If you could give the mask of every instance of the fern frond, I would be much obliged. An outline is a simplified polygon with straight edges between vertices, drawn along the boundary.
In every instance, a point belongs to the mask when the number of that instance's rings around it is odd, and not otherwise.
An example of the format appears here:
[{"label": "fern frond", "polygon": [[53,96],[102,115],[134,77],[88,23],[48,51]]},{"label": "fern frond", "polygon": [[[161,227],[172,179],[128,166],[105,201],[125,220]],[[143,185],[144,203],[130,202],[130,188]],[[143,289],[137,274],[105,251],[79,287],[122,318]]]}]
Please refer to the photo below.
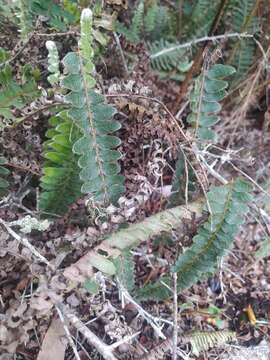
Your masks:
[{"label": "fern frond", "polygon": [[54,85],[58,83],[60,78],[59,61],[59,57],[57,48],[55,42],[51,41],[47,41],[46,43],[46,47],[48,51],[48,69],[51,74],[47,78],[51,85]]},{"label": "fern frond", "polygon": [[227,65],[215,64],[210,69],[206,70],[196,79],[194,88],[190,95],[191,108],[192,112],[188,117],[187,121],[194,127],[199,139],[204,140],[210,140],[215,141],[215,133],[209,128],[219,120],[218,114],[221,109],[220,101],[226,96],[226,89],[228,86],[228,82],[224,81],[225,78],[233,74],[236,70],[232,67]]},{"label": "fern frond", "polygon": [[127,39],[129,41],[133,43],[138,43],[140,40],[140,36],[143,28],[144,8],[144,0],[141,0],[135,10],[133,15],[131,24],[129,28],[128,28],[124,25],[123,24],[118,22],[117,25],[117,31],[123,34]]},{"label": "fern frond", "polygon": [[65,213],[70,205],[78,199],[80,195],[81,182],[79,178],[78,157],[72,150],[73,144],[81,137],[81,132],[68,117],[66,112],[63,112],[51,118],[50,121],[52,128],[48,130],[46,135],[49,139],[44,145],[44,156],[47,160],[44,166],[44,174],[41,180],[41,186],[42,190],[39,201],[39,209],[45,213],[61,215]]},{"label": "fern frond", "polygon": [[[254,16],[253,12],[256,5],[256,0],[232,0],[230,6],[230,8],[232,13],[231,18],[232,26],[232,30],[239,33],[247,32],[251,34],[255,33],[259,30],[260,24],[260,19]],[[229,59],[229,63],[235,67],[237,72],[237,78],[234,82],[238,82],[248,71],[253,62],[255,54],[256,49],[256,45],[253,39],[242,39],[244,38],[234,41]]]},{"label": "fern frond", "polygon": [[208,193],[207,197],[211,213],[207,222],[200,227],[197,234],[193,239],[193,245],[181,255],[179,257],[172,269],[172,271],[179,273],[179,279],[178,284],[179,290],[186,288],[195,283],[208,273],[213,273],[216,267],[217,259],[223,255],[225,250],[229,248],[240,226],[244,221],[244,216],[248,210],[247,202],[252,199],[249,193],[250,187],[245,181],[238,179],[234,182],[220,187],[215,187]]},{"label": "fern frond", "polygon": [[12,68],[7,64],[3,69],[0,70],[0,114],[3,118],[7,120],[7,125],[3,120],[2,124],[0,121],[0,128],[7,126],[9,122],[16,122],[17,118],[12,114],[15,109],[22,109],[33,100],[39,96],[39,91],[36,83],[34,78],[31,74],[28,67],[23,67],[26,74],[25,79],[22,84],[18,84],[13,78],[12,72]]},{"label": "fern frond", "polygon": [[18,3],[19,8],[17,12],[17,16],[18,16],[20,23],[19,28],[20,26],[20,31],[22,39],[26,40],[28,36],[32,29],[32,25],[31,6],[31,1],[27,0],[19,0]]},{"label": "fern frond", "polygon": [[27,0],[25,1],[31,4],[31,13],[35,16],[44,16],[48,19],[48,23],[50,27],[55,29],[59,31],[66,31],[68,25],[72,24],[75,20],[75,17],[71,13],[67,11],[59,4],[53,0],[39,1],[41,0]]},{"label": "fern frond", "polygon": [[179,71],[184,72],[188,71],[192,64],[189,60],[187,56],[187,52],[185,50],[177,48],[175,50],[168,52],[165,50],[173,47],[178,45],[173,44],[166,40],[160,39],[161,40],[151,43],[149,43],[148,46],[150,54],[151,63],[153,70],[164,71],[168,72],[175,69]]},{"label": "fern frond", "polygon": [[90,193],[95,201],[100,201],[106,204],[117,201],[121,193],[125,190],[123,184],[124,178],[119,174],[120,168],[117,161],[121,156],[120,152],[114,149],[121,143],[119,139],[111,134],[120,128],[120,123],[111,119],[116,110],[113,107],[105,103],[104,97],[93,90],[95,84],[95,80],[93,76],[94,70],[93,58],[94,54],[92,46],[92,12],[88,9],[84,9],[81,18],[81,38],[79,44],[79,53],[68,53],[63,60],[64,68],[66,74],[61,83],[63,87],[70,91],[65,97],[66,102],[70,103],[70,109],[68,113],[75,123],[83,131],[83,136],[74,144],[73,151],[80,156],[78,164],[81,169],[80,173],[80,177],[83,183],[82,188],[82,193]]},{"label": "fern frond", "polygon": [[222,330],[218,331],[206,332],[200,331],[196,331],[191,334],[185,337],[189,339],[192,347],[192,352],[195,356],[199,356],[201,352],[206,351],[207,351],[211,348],[216,347],[220,347],[231,341],[236,340],[236,336],[234,332],[226,330]]},{"label": "fern frond", "polygon": [[0,156],[0,197],[1,197],[5,194],[7,189],[9,185],[9,183],[6,179],[10,172],[9,171],[5,166],[5,165],[7,162],[7,160],[2,156]]},{"label": "fern frond", "polygon": [[[244,220],[244,216],[248,209],[247,202],[252,200],[248,192],[250,189],[249,184],[238,178],[235,182],[224,186],[213,188],[207,195],[211,213],[207,222],[200,227],[197,234],[193,239],[193,245],[182,254],[171,269],[174,272],[179,273],[178,282],[178,290],[180,291],[191,286],[198,281],[203,279],[207,275],[214,272],[217,263],[217,259],[223,255],[225,250],[230,246],[240,226]],[[152,284],[149,284],[137,291],[137,297],[141,300],[151,300],[160,301],[172,296],[172,283],[169,276],[166,276]]]},{"label": "fern frond", "polygon": [[187,32],[187,38],[194,38],[208,35],[210,29],[219,7],[221,1],[216,1],[214,2],[210,0],[197,0],[193,8],[188,27]]}]

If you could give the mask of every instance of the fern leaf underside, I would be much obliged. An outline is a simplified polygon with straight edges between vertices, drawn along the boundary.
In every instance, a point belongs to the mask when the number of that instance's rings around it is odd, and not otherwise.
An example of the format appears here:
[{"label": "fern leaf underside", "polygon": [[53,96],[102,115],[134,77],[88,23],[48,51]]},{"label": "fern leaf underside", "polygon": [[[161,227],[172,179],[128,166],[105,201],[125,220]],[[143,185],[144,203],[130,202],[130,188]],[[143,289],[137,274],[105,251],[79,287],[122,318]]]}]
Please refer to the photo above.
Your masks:
[{"label": "fern leaf underside", "polygon": [[44,175],[41,179],[41,186],[43,190],[40,196],[39,207],[44,213],[61,215],[65,213],[70,205],[79,198],[80,194],[81,182],[79,178],[78,155],[74,154],[72,150],[75,141],[78,140],[81,135],[80,130],[74,125],[65,112],[63,112],[56,116],[50,119],[50,124],[54,127],[47,131],[47,136],[49,139],[45,144],[45,152],[44,156],[47,160],[44,166]]}]

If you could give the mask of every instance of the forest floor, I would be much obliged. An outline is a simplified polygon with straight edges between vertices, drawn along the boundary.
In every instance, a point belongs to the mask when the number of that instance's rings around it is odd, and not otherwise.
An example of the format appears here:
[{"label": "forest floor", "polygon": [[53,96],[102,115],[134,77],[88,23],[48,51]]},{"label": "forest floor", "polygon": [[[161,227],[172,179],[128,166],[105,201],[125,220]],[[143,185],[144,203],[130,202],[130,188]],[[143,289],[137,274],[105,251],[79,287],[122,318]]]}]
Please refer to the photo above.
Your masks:
[{"label": "forest floor", "polygon": [[[161,81],[152,71],[143,47],[128,49],[134,55],[139,54],[133,70],[128,79],[124,79],[118,63],[113,61],[113,54],[117,49],[113,41],[104,59],[105,66],[101,64],[97,69],[103,81],[102,86],[109,102],[115,105],[118,111],[116,116],[123,126],[118,135],[121,139],[122,164],[126,165],[122,171],[126,178],[126,193],[123,197],[121,209],[109,208],[106,222],[100,221],[90,213],[84,197],[73,205],[65,216],[56,220],[49,228],[41,233],[33,232],[26,237],[42,255],[61,270],[76,262],[102,237],[118,228],[120,224],[137,222],[166,208],[167,200],[166,193],[172,181],[179,139],[168,110],[172,109],[180,89],[175,81]],[[196,330],[230,330],[235,332],[233,344],[212,349],[200,355],[199,359],[226,359],[232,351],[240,347],[248,347],[260,344],[264,340],[268,341],[270,334],[270,257],[261,259],[255,258],[260,241],[265,238],[270,228],[270,220],[266,210],[262,213],[250,212],[235,241],[233,247],[221,261],[216,275],[182,292],[178,299],[179,350],[183,359],[193,359],[189,344],[181,341],[181,335]],[[50,283],[52,276],[46,265],[33,260],[32,253],[2,227],[0,233],[0,349],[0,359],[14,359],[14,352],[19,360],[50,359],[52,350],[56,359],[75,359],[74,351],[68,342],[60,341],[64,334],[55,307],[49,308],[46,300],[30,305],[38,285]],[[120,296],[117,283],[108,278],[102,277],[103,291],[91,296],[85,289],[77,288],[65,294],[65,303],[104,343],[111,344],[135,333],[132,341],[122,343],[114,353],[120,359],[170,359],[171,339],[173,331],[173,302],[142,302],[142,309],[152,316],[158,324],[163,324],[162,331],[167,340],[158,338],[150,321],[138,310],[138,306]],[[45,111],[12,128],[6,128],[2,133],[0,146],[9,163],[13,180],[13,188],[9,195],[0,202],[0,219],[6,222],[15,221],[27,215],[37,216],[38,180],[41,174],[42,156],[42,145],[48,125],[49,111]],[[266,112],[265,97],[261,96],[253,110],[238,123],[239,113],[231,111],[230,103],[226,105],[221,121],[215,129],[219,136],[219,143],[215,146],[221,159],[218,173],[221,177],[230,178],[243,174],[256,182],[269,178],[270,134],[264,127],[264,117]],[[157,278],[162,272],[162,260],[166,263],[175,255],[171,244],[165,238],[164,242],[149,241],[134,250],[137,284],[145,284]],[[47,54],[45,45],[47,39],[34,36],[12,64],[17,68],[26,63],[41,68],[42,78],[46,79]],[[69,329],[81,360],[103,358],[73,327]],[[61,57],[75,44],[74,38],[69,36],[59,39],[62,48]],[[16,39],[10,39],[0,45],[17,53],[21,46]],[[188,225],[184,241],[189,244],[196,229],[196,220]],[[254,186],[255,203],[266,203],[267,196]],[[218,184],[216,177],[208,174],[209,183]],[[151,262],[153,253],[158,254],[160,263]],[[115,97],[111,96],[116,90],[124,96]],[[179,108],[185,116],[184,102]],[[233,159],[233,167],[225,157]],[[31,112],[38,104],[32,104]],[[44,81],[44,90],[49,85]],[[176,229],[176,237],[181,238]]]}]

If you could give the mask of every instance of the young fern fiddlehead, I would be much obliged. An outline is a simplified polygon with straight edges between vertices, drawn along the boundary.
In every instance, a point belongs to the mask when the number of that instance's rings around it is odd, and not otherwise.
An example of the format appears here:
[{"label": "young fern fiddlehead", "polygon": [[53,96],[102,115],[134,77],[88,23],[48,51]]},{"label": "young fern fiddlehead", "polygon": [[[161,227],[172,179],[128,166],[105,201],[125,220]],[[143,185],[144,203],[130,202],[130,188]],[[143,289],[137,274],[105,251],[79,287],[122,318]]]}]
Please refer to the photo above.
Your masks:
[{"label": "young fern fiddlehead", "polygon": [[124,190],[123,182],[124,180],[123,176],[119,175],[120,167],[117,161],[121,156],[120,152],[114,149],[120,145],[120,140],[111,134],[120,128],[120,123],[111,119],[116,110],[113,107],[105,103],[104,97],[93,90],[96,82],[93,76],[95,68],[93,62],[94,53],[92,45],[93,40],[92,33],[92,13],[90,9],[84,9],[81,18],[81,37],[79,43],[79,49],[78,53],[68,53],[63,60],[65,75],[61,82],[62,86],[70,92],[65,97],[66,102],[70,104],[69,115],[77,126],[82,130],[83,136],[74,144],[73,151],[80,156],[78,164],[81,169],[80,173],[80,177],[83,183],[81,192],[91,194],[94,200],[107,204],[117,201],[120,195]]},{"label": "young fern fiddlehead", "polygon": [[60,79],[59,61],[59,57],[57,48],[55,42],[51,41],[47,41],[46,43],[46,47],[48,51],[48,69],[51,74],[47,78],[51,85],[54,85],[58,83]]}]

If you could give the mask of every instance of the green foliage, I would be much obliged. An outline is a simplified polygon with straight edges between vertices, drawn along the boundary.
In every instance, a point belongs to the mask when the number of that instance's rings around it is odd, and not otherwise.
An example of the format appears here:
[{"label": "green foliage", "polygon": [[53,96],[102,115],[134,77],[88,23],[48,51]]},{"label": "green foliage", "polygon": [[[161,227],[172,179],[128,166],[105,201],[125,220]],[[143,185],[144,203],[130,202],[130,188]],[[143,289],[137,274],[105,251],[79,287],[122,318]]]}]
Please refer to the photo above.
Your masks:
[{"label": "green foliage", "polygon": [[31,6],[31,1],[27,0],[19,0],[18,3],[19,8],[17,12],[17,15],[19,19],[19,24],[21,36],[23,40],[27,40],[28,35],[32,29],[32,25]]},{"label": "green foliage", "polygon": [[[201,280],[215,271],[217,260],[224,255],[225,250],[229,248],[241,225],[244,221],[244,216],[247,212],[248,208],[247,204],[252,198],[249,193],[250,187],[245,181],[238,179],[234,182],[227,185],[213,188],[207,195],[210,214],[208,220],[198,229],[198,233],[193,239],[193,245],[182,254],[177,260],[174,266],[170,270],[179,274],[177,283],[178,291],[180,291],[191,286],[198,281]],[[153,283],[146,286],[138,290],[137,295],[140,300],[154,300],[158,301],[166,299],[172,295],[172,281],[168,275]]]},{"label": "green foliage", "polygon": [[263,241],[259,243],[259,247],[255,254],[255,257],[259,260],[270,256],[270,237],[267,238],[263,240]]},{"label": "green foliage", "polygon": [[80,177],[83,183],[82,188],[82,193],[90,193],[95,201],[100,201],[107,204],[111,202],[116,202],[121,194],[124,190],[123,184],[124,178],[119,174],[120,168],[117,161],[121,156],[120,152],[114,149],[121,143],[119,139],[111,134],[120,128],[120,123],[111,119],[115,112],[114,108],[106,104],[102,95],[95,92],[92,88],[95,86],[93,58],[94,54],[92,46],[92,13],[88,8],[82,11],[81,24],[81,36],[78,53],[68,53],[63,60],[66,75],[61,82],[62,86],[70,92],[65,97],[66,102],[70,104],[70,109],[68,113],[75,123],[83,131],[83,136],[74,144],[73,151],[80,155],[78,164],[81,169],[80,173]]},{"label": "green foliage", "polygon": [[41,180],[41,186],[43,190],[41,193],[39,203],[39,207],[41,211],[50,215],[56,214],[58,215],[63,214],[68,210],[68,206],[78,199],[80,195],[81,182],[79,178],[78,157],[72,150],[73,144],[80,138],[81,133],[77,126],[75,126],[68,116],[66,112],[61,112],[60,114],[51,118],[50,121],[52,128],[47,131],[47,136],[49,139],[44,145],[44,157],[47,159],[43,170],[44,174]]},{"label": "green foliage", "polygon": [[[187,52],[183,49],[177,47],[177,44],[172,44],[166,40],[162,39],[156,42],[150,43],[148,45],[150,53],[151,64],[154,70],[163,71],[168,72],[173,70],[177,70],[181,72],[185,72],[188,71],[192,64],[189,60],[187,56]],[[173,49],[168,52],[167,49]]]},{"label": "green foliage", "polygon": [[6,192],[8,188],[9,184],[9,183],[6,179],[10,172],[9,171],[5,166],[5,165],[7,162],[7,161],[4,157],[0,156],[0,197],[2,197]]},{"label": "green foliage", "polygon": [[188,38],[193,38],[205,36],[209,33],[211,26],[217,13],[219,7],[222,0],[216,1],[214,2],[210,0],[197,0],[193,8],[192,13],[187,26],[187,34]]},{"label": "green foliage", "polygon": [[191,108],[192,112],[188,117],[188,121],[195,129],[197,137],[201,140],[206,140],[215,141],[215,133],[209,128],[219,120],[218,114],[221,109],[220,101],[226,97],[226,89],[228,86],[228,82],[223,79],[231,75],[236,71],[233,67],[227,65],[215,64],[209,69],[205,69],[199,77],[195,81],[194,88],[190,95]]},{"label": "green foliage", "polygon": [[61,5],[57,3],[53,0],[39,1],[41,0],[32,0],[26,2],[31,3],[31,13],[35,16],[43,16],[49,18],[48,23],[50,27],[55,29],[59,31],[66,31],[68,25],[74,23],[75,17],[69,12],[64,9]]},{"label": "green foliage", "polygon": [[140,41],[140,35],[143,27],[144,9],[144,2],[145,1],[141,0],[138,5],[135,9],[130,27],[128,29],[126,26],[121,23],[117,23],[117,31],[125,35],[125,36],[130,42],[137,43]]},{"label": "green foliage", "polygon": [[188,338],[191,344],[192,349],[192,353],[196,356],[199,356],[201,352],[206,351],[213,347],[220,347],[233,340],[237,340],[234,332],[225,330],[221,330],[219,331],[213,331],[209,332],[203,331],[196,331],[189,335]]},{"label": "green foliage", "polygon": [[48,80],[52,86],[58,83],[60,78],[59,62],[59,58],[58,51],[56,45],[53,41],[47,41],[46,43],[46,47],[48,51],[48,69],[51,74],[51,75],[48,76]]},{"label": "green foliage", "polygon": [[[253,34],[259,31],[260,23],[260,19],[254,16],[253,11],[255,6],[256,0],[231,0],[230,8],[232,13],[231,19],[232,25],[232,31],[240,33],[247,32]],[[246,39],[242,38],[232,42],[232,47],[231,54],[229,58],[229,63],[235,67],[237,72],[234,79],[235,83],[239,82],[248,71],[253,62],[255,54],[256,49],[256,45],[253,39]]]},{"label": "green foliage", "polygon": [[14,122],[19,121],[19,117],[14,116],[14,110],[21,110],[40,95],[31,67],[26,65],[23,69],[22,80],[21,84],[18,84],[14,79],[12,73],[12,67],[7,64],[4,68],[0,69],[0,115],[5,119],[0,121],[0,129]]},{"label": "green foliage", "polygon": [[218,258],[222,257],[225,250],[229,248],[234,238],[238,231],[240,226],[244,221],[244,217],[248,209],[247,202],[251,200],[249,193],[250,187],[247,183],[238,178],[235,182],[219,187],[213,187],[207,196],[210,214],[208,220],[199,228],[198,233],[193,239],[193,245],[181,255],[180,255],[172,269],[172,271],[179,273],[178,288],[180,290],[188,287],[195,283],[206,275],[214,272]]}]

